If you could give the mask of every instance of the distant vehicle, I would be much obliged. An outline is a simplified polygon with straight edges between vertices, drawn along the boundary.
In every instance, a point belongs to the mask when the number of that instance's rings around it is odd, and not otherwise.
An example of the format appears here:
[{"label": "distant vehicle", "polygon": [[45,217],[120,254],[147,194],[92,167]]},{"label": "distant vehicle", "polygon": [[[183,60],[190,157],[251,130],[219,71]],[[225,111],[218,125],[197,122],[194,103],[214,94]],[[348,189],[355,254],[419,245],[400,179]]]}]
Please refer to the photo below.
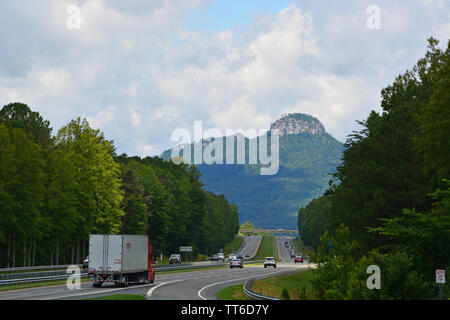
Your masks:
[{"label": "distant vehicle", "polygon": [[236,259],[243,260],[244,260],[244,256],[240,253],[237,253],[236,255]]},{"label": "distant vehicle", "polygon": [[288,241],[285,241],[285,247],[288,248],[289,246],[289,245]]},{"label": "distant vehicle", "polygon": [[225,257],[223,253],[219,253],[217,254],[219,261],[221,260],[224,261],[225,259]]},{"label": "distant vehicle", "polygon": [[297,254],[298,249],[295,247],[291,247],[290,250],[290,256],[291,258],[295,258],[295,257]]},{"label": "distant vehicle", "polygon": [[220,258],[219,257],[217,254],[213,254],[215,255],[211,256],[210,260],[213,261],[219,261]]},{"label": "distant vehicle", "polygon": [[140,235],[119,235],[97,234],[91,234],[89,237],[89,257],[88,274],[92,281],[93,287],[101,287],[103,283],[110,282],[120,286],[127,287],[130,281],[138,284],[153,283],[155,278],[155,272],[152,266],[152,250],[148,236]]},{"label": "distant vehicle", "polygon": [[230,261],[230,268],[239,267],[239,268],[243,268],[243,260],[239,259],[234,259]]},{"label": "distant vehicle", "polygon": [[83,269],[87,269],[88,268],[89,260],[89,256],[87,256],[83,262]]},{"label": "distant vehicle", "polygon": [[249,258],[250,257],[247,253],[245,256],[245,258]]},{"label": "distant vehicle", "polygon": [[230,254],[228,258],[230,261],[234,259],[236,259],[236,254]]},{"label": "distant vehicle", "polygon": [[303,256],[301,254],[297,254],[295,257],[295,263],[299,262],[303,263]]},{"label": "distant vehicle", "polygon": [[181,264],[181,255],[179,254],[172,254],[169,259],[169,264],[171,264],[176,263]]},{"label": "distant vehicle", "polygon": [[272,267],[276,268],[276,262],[274,258],[275,257],[266,257],[264,261],[264,268],[267,268],[267,266],[274,266]]}]

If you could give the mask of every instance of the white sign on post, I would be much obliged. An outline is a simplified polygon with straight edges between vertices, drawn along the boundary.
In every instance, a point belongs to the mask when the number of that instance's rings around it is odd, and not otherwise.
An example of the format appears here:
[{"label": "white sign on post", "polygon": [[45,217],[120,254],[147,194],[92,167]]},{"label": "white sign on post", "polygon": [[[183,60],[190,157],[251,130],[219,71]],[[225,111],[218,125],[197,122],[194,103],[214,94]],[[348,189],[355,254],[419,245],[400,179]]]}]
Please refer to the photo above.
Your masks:
[{"label": "white sign on post", "polygon": [[445,284],[445,270],[443,270],[437,269],[436,272],[436,283],[441,284]]},{"label": "white sign on post", "polygon": [[179,249],[180,252],[192,252],[192,246],[180,246]]}]

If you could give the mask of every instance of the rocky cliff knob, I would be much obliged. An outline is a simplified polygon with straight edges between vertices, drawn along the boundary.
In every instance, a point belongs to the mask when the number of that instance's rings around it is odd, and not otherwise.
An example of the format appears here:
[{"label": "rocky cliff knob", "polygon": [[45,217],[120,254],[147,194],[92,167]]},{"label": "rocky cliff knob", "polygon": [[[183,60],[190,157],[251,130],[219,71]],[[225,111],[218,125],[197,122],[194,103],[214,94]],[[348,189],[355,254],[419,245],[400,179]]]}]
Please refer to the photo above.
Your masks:
[{"label": "rocky cliff knob", "polygon": [[280,136],[303,133],[308,133],[314,135],[320,135],[326,133],[325,129],[322,123],[316,118],[309,115],[298,113],[294,113],[292,114],[282,115],[282,117],[273,123],[271,125],[270,129],[278,129]]}]

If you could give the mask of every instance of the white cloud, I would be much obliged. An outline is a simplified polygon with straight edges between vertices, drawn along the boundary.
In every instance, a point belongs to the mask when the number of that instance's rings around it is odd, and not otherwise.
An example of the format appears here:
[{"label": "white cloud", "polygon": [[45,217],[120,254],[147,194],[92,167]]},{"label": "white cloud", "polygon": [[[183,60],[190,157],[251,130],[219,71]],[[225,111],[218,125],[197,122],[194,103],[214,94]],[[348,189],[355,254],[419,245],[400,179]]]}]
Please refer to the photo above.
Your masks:
[{"label": "white cloud", "polygon": [[43,3],[20,1],[0,5],[0,19],[9,28],[0,28],[0,105],[22,100],[49,119],[56,130],[72,119],[87,114],[92,125],[102,129],[109,138],[114,139],[120,153],[158,154],[171,146],[170,137],[172,131],[180,125],[190,130],[194,120],[203,120],[207,128],[216,127],[222,131],[226,129],[268,128],[283,112],[301,112],[313,115],[323,122],[328,132],[342,140],[356,127],[355,120],[364,119],[372,109],[379,108],[380,90],[393,81],[395,76],[411,67],[424,53],[428,36],[435,35],[445,42],[450,35],[448,19],[448,1],[418,0],[411,4],[399,1],[381,2],[381,31],[369,31],[366,26],[366,9],[371,0],[351,1],[345,5],[332,2],[299,1],[275,14],[260,14],[245,27],[214,32],[188,28],[183,25],[183,13],[205,9],[206,0],[163,0],[147,1],[95,0],[81,2],[82,25],[80,30],[68,30],[66,24],[68,0],[48,0]]},{"label": "white cloud", "polygon": [[104,129],[104,127],[111,123],[114,119],[115,114],[117,109],[115,106],[109,106],[99,111],[95,116],[91,117],[87,117],[87,119],[91,127],[96,128]]},{"label": "white cloud", "polygon": [[130,120],[131,124],[133,127],[137,127],[141,125],[143,116],[141,115],[143,114],[139,113],[132,108],[131,107],[130,114]]}]

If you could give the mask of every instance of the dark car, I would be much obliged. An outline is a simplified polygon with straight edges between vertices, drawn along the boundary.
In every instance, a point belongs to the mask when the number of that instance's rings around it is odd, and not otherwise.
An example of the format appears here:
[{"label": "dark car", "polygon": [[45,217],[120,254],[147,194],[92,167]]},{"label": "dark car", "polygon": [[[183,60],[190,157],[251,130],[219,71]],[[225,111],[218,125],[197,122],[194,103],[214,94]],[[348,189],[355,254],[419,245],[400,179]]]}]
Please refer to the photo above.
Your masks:
[{"label": "dark car", "polygon": [[217,254],[213,254],[215,255],[211,256],[210,260],[213,261],[219,261],[220,259],[220,258]]},{"label": "dark car", "polygon": [[83,269],[87,269],[88,267],[89,261],[89,257],[86,257],[84,261],[83,262]]},{"label": "dark car", "polygon": [[243,254],[239,253],[236,254],[236,259],[243,261],[244,259],[244,258]]},{"label": "dark car", "polygon": [[179,254],[172,254],[169,259],[169,264],[171,264],[176,263],[181,264],[181,255]]}]

